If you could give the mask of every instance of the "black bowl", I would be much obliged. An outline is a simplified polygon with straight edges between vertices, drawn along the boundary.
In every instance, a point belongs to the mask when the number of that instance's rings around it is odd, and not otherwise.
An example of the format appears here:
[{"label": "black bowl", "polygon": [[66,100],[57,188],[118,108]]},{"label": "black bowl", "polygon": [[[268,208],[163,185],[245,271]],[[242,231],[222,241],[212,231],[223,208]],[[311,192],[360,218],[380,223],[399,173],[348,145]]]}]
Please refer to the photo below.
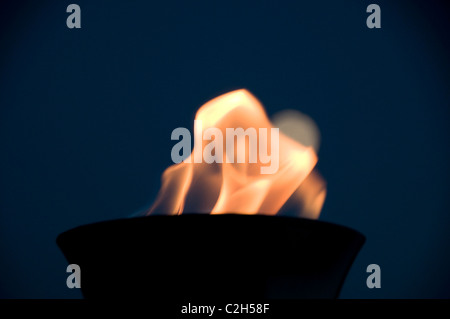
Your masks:
[{"label": "black bowl", "polygon": [[56,241],[70,264],[78,264],[81,269],[81,289],[85,298],[145,298],[179,300],[218,299],[236,300],[242,298],[271,299],[336,298],[354,259],[365,241],[365,237],[357,231],[331,223],[298,218],[274,216],[225,214],[221,215],[183,214],[178,216],[153,216],[107,221],[74,228],[59,235]]}]

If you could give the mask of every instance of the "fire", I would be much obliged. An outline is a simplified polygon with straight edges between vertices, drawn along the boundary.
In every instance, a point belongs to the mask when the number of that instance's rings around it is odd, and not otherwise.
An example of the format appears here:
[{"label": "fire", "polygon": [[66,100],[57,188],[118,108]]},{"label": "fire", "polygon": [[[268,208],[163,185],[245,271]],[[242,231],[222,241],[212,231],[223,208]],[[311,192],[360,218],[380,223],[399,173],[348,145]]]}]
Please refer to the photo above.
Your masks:
[{"label": "fire", "polygon": [[[161,188],[155,201],[146,214],[161,214],[202,213],[221,214],[226,213],[279,215],[287,208],[290,213],[300,217],[318,218],[324,202],[326,193],[324,180],[313,170],[318,160],[316,153],[312,147],[308,147],[281,133],[275,135],[274,127],[268,118],[261,103],[247,90],[241,89],[224,94],[204,104],[198,111],[195,118],[194,137],[194,147],[191,153],[183,162],[171,166],[163,172]],[[216,143],[213,154],[221,160],[210,163],[197,160],[206,152],[211,152],[212,141],[217,141],[219,135],[229,137],[226,132],[232,128],[249,132],[251,128],[256,134],[259,144],[252,144],[250,136],[245,136],[245,143],[234,144],[234,148],[228,148],[222,143]],[[272,160],[276,158],[278,166],[275,171],[268,162],[269,156]],[[238,159],[239,147],[243,146],[245,161]],[[210,134],[212,127],[217,134]],[[259,151],[259,157],[253,153]],[[265,174],[264,170],[271,172]]]}]

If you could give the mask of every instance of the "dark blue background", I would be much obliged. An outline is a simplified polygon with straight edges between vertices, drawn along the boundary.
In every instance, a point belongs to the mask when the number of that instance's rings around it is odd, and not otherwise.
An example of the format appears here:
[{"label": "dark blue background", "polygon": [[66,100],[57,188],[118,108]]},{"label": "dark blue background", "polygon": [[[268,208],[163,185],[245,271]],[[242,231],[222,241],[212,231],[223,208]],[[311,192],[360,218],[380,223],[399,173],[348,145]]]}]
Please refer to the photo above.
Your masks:
[{"label": "dark blue background", "polygon": [[[410,1],[376,1],[382,12],[382,29],[367,29],[366,22],[368,1],[168,1],[152,3],[148,1],[77,1],[82,10],[82,29],[66,28],[66,8],[70,1],[33,1],[2,4],[0,70],[0,296],[11,298],[78,298],[81,292],[66,288],[66,261],[54,242],[57,234],[79,225],[127,216],[151,203],[159,187],[161,173],[170,163],[171,131],[179,126],[191,128],[195,111],[206,101],[232,89],[247,88],[262,101],[270,115],[285,108],[296,108],[316,119],[322,134],[319,169],[328,182],[328,194],[321,219],[355,228],[367,236],[367,241],[351,270],[341,294],[341,298],[450,298],[449,172],[449,61],[448,10],[442,4]],[[372,263],[380,264],[382,272],[382,289],[366,288],[366,266]]]}]

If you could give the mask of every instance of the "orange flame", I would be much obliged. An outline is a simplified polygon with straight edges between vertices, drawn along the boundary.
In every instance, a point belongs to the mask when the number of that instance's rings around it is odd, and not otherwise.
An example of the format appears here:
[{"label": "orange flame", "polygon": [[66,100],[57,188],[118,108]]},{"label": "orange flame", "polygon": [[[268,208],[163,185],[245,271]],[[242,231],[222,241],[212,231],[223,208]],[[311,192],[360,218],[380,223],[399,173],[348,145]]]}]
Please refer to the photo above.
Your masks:
[{"label": "orange flame", "polygon": [[[324,202],[326,193],[324,181],[313,169],[318,159],[313,148],[305,146],[279,132],[279,168],[274,174],[261,174],[261,167],[267,167],[267,161],[262,161],[260,157],[253,164],[248,160],[257,149],[249,147],[249,137],[245,136],[245,163],[239,163],[235,160],[231,163],[225,160],[230,156],[236,158],[236,150],[233,154],[223,146],[223,161],[219,163],[195,162],[194,156],[201,156],[213,137],[203,135],[208,128],[218,128],[225,137],[227,128],[256,128],[258,140],[262,137],[260,129],[267,129],[268,135],[265,141],[269,144],[272,126],[260,102],[247,90],[241,89],[220,96],[206,103],[198,110],[195,119],[201,121],[202,125],[194,127],[194,147],[192,153],[184,162],[170,166],[162,175],[162,185],[154,204],[145,214],[169,214],[173,215],[189,212],[218,214],[229,213],[274,215],[288,207],[290,214],[294,211],[296,216],[310,218],[318,218]],[[266,146],[274,153],[274,145],[259,145],[259,151]]]}]

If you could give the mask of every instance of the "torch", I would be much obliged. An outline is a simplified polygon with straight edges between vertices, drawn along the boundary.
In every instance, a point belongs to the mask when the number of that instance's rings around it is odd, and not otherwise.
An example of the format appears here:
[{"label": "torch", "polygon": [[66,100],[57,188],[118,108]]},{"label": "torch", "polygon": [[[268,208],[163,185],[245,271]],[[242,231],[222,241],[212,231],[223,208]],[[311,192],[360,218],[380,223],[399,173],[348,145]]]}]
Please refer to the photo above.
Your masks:
[{"label": "torch", "polygon": [[83,273],[81,289],[85,298],[169,298],[173,300],[232,298],[270,298],[289,299],[312,298],[336,298],[351,266],[365,239],[362,234],[346,227],[317,220],[326,196],[325,181],[314,168],[318,159],[315,148],[278,130],[268,118],[261,103],[247,90],[237,90],[220,96],[204,104],[197,112],[194,124],[194,146],[191,153],[189,130],[181,128],[174,130],[171,139],[179,141],[172,150],[172,159],[176,162],[163,173],[160,191],[153,205],[139,217],[108,221],[82,226],[62,233],[56,241],[69,262],[79,265]]}]

